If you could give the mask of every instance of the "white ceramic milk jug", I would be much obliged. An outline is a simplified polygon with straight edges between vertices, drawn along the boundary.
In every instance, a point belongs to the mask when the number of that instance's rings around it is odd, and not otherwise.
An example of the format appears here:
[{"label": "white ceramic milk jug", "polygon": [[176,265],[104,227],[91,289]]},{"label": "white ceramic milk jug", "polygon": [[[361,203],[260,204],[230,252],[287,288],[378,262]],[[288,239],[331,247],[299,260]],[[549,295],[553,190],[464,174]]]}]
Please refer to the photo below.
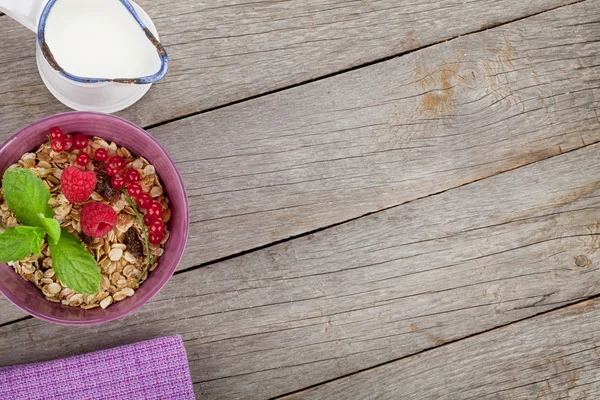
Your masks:
[{"label": "white ceramic milk jug", "polygon": [[128,0],[0,0],[0,10],[37,34],[37,63],[40,74],[49,91],[62,103],[76,110],[112,113],[128,107],[136,102],[147,93],[152,83],[162,79],[168,71],[168,56],[158,40],[156,28],[147,14],[136,4]]}]

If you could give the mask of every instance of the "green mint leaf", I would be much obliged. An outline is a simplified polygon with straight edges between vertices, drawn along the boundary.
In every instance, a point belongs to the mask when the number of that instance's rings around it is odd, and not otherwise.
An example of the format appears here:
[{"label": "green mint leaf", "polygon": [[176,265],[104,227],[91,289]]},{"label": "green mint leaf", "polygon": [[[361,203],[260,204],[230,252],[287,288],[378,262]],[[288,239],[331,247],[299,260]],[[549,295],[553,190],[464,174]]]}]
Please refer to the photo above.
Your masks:
[{"label": "green mint leaf", "polygon": [[21,260],[29,256],[33,253],[39,256],[46,232],[42,228],[34,227],[19,226],[9,228],[0,235],[0,262],[12,262]]},{"label": "green mint leaf", "polygon": [[52,218],[53,213],[48,204],[51,196],[49,191],[44,185],[40,178],[28,169],[13,169],[5,172],[2,180],[2,184],[4,195],[9,207],[21,224],[26,225],[44,227],[40,218],[47,217]]},{"label": "green mint leaf", "polygon": [[60,238],[61,234],[61,229],[60,225],[57,221],[52,218],[41,218],[41,222],[46,232],[54,242],[58,242]]},{"label": "green mint leaf", "polygon": [[64,230],[61,233],[59,242],[48,241],[52,259],[52,266],[58,279],[69,288],[81,294],[94,294],[100,291],[101,275],[100,270],[95,259],[90,253],[86,252],[84,244],[75,236]]}]

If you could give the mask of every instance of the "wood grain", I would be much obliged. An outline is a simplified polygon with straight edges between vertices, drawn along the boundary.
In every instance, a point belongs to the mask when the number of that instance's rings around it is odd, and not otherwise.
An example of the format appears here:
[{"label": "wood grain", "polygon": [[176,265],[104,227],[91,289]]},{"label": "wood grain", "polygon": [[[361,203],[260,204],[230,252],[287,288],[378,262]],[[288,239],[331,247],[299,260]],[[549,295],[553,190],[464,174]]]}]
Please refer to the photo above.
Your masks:
[{"label": "wood grain", "polygon": [[192,223],[188,248],[181,265],[182,269],[328,226],[436,193],[592,143],[599,140],[598,90],[600,24],[595,23],[599,1],[589,1],[459,39],[380,64],[157,128],[151,131],[168,149],[182,172],[190,196]]},{"label": "wood grain", "polygon": [[600,398],[600,347],[597,340],[597,333],[600,328],[600,313],[597,300],[582,303],[459,342],[413,357],[327,384],[285,399],[398,399],[402,398],[419,399],[595,399]]},{"label": "wood grain", "polygon": [[[121,114],[137,124],[147,126],[292,85],[454,37],[570,3],[576,0],[482,0],[465,2],[461,0],[427,1],[395,0],[357,1],[352,0],[258,1],[229,0],[197,1],[140,0],[139,4],[152,16],[172,60],[169,76],[157,86],[136,106]],[[0,70],[0,124],[3,128],[1,138],[35,120],[67,109],[59,104],[45,89],[37,73],[35,61],[35,35],[5,16],[0,18],[1,53]]]},{"label": "wood grain", "polygon": [[184,177],[191,205],[191,235],[182,268],[262,246],[436,193],[599,141],[600,47],[599,1],[588,1],[401,57],[342,75],[153,129],[152,133],[166,146]]},{"label": "wood grain", "polygon": [[24,318],[28,316],[28,314],[22,311],[11,303],[4,297],[0,295],[0,325],[7,324],[20,319]]},{"label": "wood grain", "polygon": [[56,326],[32,319],[0,327],[0,361],[2,365],[39,361],[179,332],[184,337],[197,394],[207,399],[262,398],[280,395],[453,341],[592,296],[600,294],[600,230],[597,217],[600,206],[600,143],[490,178],[221,263],[176,275],[157,298],[130,317],[97,327],[85,328]]},{"label": "wood grain", "polygon": [[[57,326],[30,319],[0,327],[0,365],[40,361],[174,333],[184,336],[197,395],[207,398],[262,398],[281,395],[428,349],[599,294],[600,232],[598,223],[600,168],[598,102],[598,1],[588,1],[457,40],[353,72],[161,127],[152,131],[174,155],[190,189],[195,224],[183,267],[347,220],[383,208],[388,210],[211,266],[178,273],[156,299],[130,317],[97,327],[77,328]],[[491,392],[505,389],[523,397],[542,387],[527,388],[527,383],[550,379],[558,391],[569,366],[534,368],[541,350],[532,350],[534,334],[524,334],[512,342],[532,366],[504,387],[482,377],[473,395],[500,396]],[[560,323],[541,330],[542,342],[586,357],[595,329],[595,316],[575,322],[567,315],[564,320],[581,334],[582,344],[565,342]],[[517,365],[500,342],[490,341],[487,353]],[[574,394],[593,386],[590,369],[581,368]],[[501,374],[507,366],[489,365],[488,372]],[[588,358],[567,358],[577,369]],[[442,390],[461,386],[451,382],[437,386]]]}]

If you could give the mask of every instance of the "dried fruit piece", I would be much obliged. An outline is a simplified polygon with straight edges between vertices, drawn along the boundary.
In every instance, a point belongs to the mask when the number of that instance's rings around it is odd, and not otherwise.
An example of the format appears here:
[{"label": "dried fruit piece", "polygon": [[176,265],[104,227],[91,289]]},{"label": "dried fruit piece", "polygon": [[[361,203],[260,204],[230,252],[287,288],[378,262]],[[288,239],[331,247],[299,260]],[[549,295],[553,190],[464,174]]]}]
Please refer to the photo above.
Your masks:
[{"label": "dried fruit piece", "polygon": [[127,246],[127,250],[131,253],[137,258],[144,256],[143,245],[141,241],[135,228],[131,227],[125,234],[123,243]]},{"label": "dried fruit piece", "polygon": [[86,235],[84,232],[80,232],[79,236],[83,243],[87,244],[85,245],[90,245],[94,242],[94,238],[92,236]]},{"label": "dried fruit piece", "polygon": [[86,201],[94,190],[97,184],[96,174],[90,171],[83,171],[76,167],[68,167],[62,172],[61,179],[61,186],[63,195],[71,202],[82,202]]},{"label": "dried fruit piece", "polygon": [[111,207],[99,202],[93,202],[85,205],[82,209],[80,214],[82,231],[87,235],[100,238],[104,236],[116,226],[118,221],[118,217],[115,211]]},{"label": "dried fruit piece", "polygon": [[112,203],[116,202],[119,199],[120,195],[119,191],[112,187],[111,182],[111,177],[104,172],[100,171],[96,173],[97,177],[97,182],[95,190],[106,200]]}]

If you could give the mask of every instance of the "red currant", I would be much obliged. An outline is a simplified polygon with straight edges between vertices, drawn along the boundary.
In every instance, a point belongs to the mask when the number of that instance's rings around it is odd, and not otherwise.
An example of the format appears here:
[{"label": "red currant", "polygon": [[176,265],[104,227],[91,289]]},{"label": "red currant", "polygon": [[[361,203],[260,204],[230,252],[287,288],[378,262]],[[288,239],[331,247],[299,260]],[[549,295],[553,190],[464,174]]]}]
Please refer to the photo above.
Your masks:
[{"label": "red currant", "polygon": [[143,194],[143,190],[141,186],[137,184],[130,184],[128,187],[128,193],[132,198],[136,199],[142,195]]},{"label": "red currant", "polygon": [[143,219],[143,221],[146,226],[150,226],[154,220],[150,215],[146,214]]},{"label": "red currant", "polygon": [[118,156],[113,156],[107,163],[107,165],[114,168],[119,170],[120,171],[124,168],[125,168],[126,163],[124,159],[122,157]]},{"label": "red currant", "polygon": [[164,223],[160,220],[153,220],[148,226],[150,234],[159,235],[163,236],[162,235],[165,227]]},{"label": "red currant", "polygon": [[119,174],[120,170],[118,169],[107,165],[105,168],[106,172],[109,176],[116,176]]},{"label": "red currant", "polygon": [[95,151],[95,159],[100,162],[104,162],[108,159],[109,155],[108,151],[106,149],[100,148]]},{"label": "red currant", "polygon": [[152,199],[150,195],[146,193],[142,193],[137,199],[137,204],[141,209],[145,209],[152,203]]},{"label": "red currant", "polygon": [[148,239],[151,244],[153,244],[157,245],[161,243],[163,239],[163,234],[154,234],[150,233]]},{"label": "red currant", "polygon": [[65,150],[65,143],[63,139],[57,139],[52,142],[51,147],[53,151],[59,153]]},{"label": "red currant", "polygon": [[153,218],[155,219],[159,219],[161,218],[163,213],[161,204],[155,201],[151,202],[146,208],[147,215],[149,215]]},{"label": "red currant", "polygon": [[124,187],[126,183],[125,179],[121,176],[119,175],[115,175],[117,176],[113,176],[111,180],[111,185],[116,189],[120,189]]},{"label": "red currant", "polygon": [[64,136],[62,130],[58,127],[52,127],[54,128],[50,128],[49,133],[50,138],[53,140],[61,139]]},{"label": "red currant", "polygon": [[89,140],[85,135],[81,134],[78,134],[73,137],[73,145],[75,149],[83,149],[88,146]]},{"label": "red currant", "polygon": [[88,165],[91,160],[91,158],[88,153],[82,152],[77,155],[76,160],[77,164],[84,167]]},{"label": "red currant", "polygon": [[65,145],[64,151],[69,152],[73,150],[74,144],[73,139],[69,134],[62,139],[64,141]]},{"label": "red currant", "polygon": [[126,171],[125,175],[127,182],[134,183],[136,183],[140,181],[141,179],[141,175],[137,170],[133,169],[130,169]]}]

